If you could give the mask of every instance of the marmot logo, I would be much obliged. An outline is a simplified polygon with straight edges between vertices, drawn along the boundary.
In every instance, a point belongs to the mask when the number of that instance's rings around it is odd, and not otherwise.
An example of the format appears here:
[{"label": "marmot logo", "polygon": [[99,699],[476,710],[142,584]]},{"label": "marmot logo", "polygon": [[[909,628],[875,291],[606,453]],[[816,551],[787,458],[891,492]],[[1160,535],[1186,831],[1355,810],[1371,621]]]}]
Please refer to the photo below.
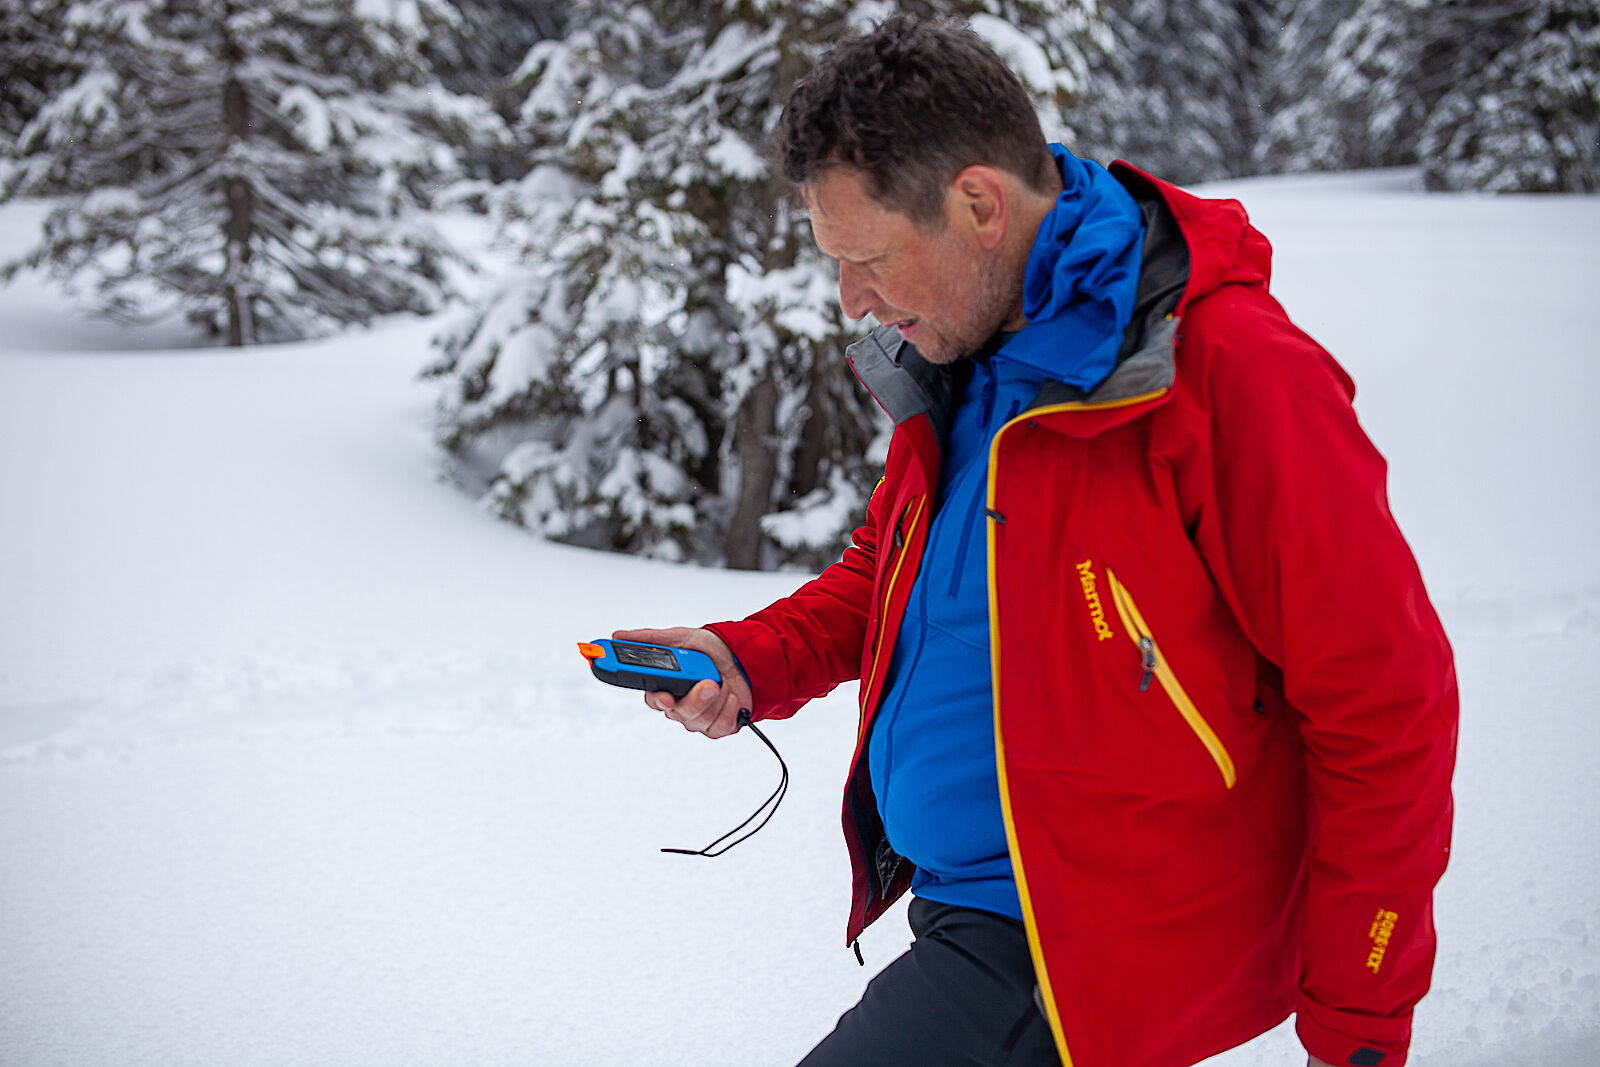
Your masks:
[{"label": "marmot logo", "polygon": [[1076,565],[1081,585],[1090,613],[1097,639],[1101,641],[1111,639],[1114,635],[1107,622],[1105,612],[1097,590],[1096,578],[1092,569],[1092,561],[1086,559]]}]

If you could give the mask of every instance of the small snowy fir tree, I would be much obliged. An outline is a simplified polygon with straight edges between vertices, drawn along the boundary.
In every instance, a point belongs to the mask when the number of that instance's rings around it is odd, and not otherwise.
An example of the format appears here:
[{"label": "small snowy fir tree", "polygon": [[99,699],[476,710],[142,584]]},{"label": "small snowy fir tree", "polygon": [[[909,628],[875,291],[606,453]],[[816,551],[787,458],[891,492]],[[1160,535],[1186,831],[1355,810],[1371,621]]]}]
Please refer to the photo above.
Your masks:
[{"label": "small snowy fir tree", "polygon": [[97,291],[104,313],[135,321],[178,310],[231,345],[303,337],[390,312],[430,310],[442,297],[448,247],[418,210],[440,186],[461,176],[463,149],[504,138],[504,124],[484,103],[445,91],[418,59],[420,42],[452,31],[460,15],[446,0],[61,0],[67,44],[85,59],[82,73],[44,104],[20,133],[4,196],[69,193],[47,220],[42,243],[20,263],[48,268]]},{"label": "small snowy fir tree", "polygon": [[1083,152],[1101,159],[1124,158],[1169,180],[1185,182],[1251,173],[1263,92],[1261,68],[1276,33],[1277,9],[1269,0],[1195,0],[1189,3],[1169,3],[1164,0],[1108,0],[1100,5],[1110,34],[1105,48],[1094,54],[1093,85],[1080,120]]},{"label": "small snowy fir tree", "polygon": [[[862,329],[842,322],[832,267],[814,250],[806,223],[762,157],[789,88],[828,41],[890,13],[889,5],[839,2],[654,2],[625,8],[589,0],[569,10],[567,37],[535,45],[524,65],[520,136],[529,146],[535,167],[498,205],[528,265],[442,341],[440,435],[465,477],[485,485],[490,509],[555,539],[673,559],[692,559],[738,567],[819,566],[836,557],[866,501],[886,439],[876,408],[843,367],[842,348]],[[1075,4],[1048,15],[1041,5],[1007,5],[1032,21],[1011,22],[971,3],[960,9],[1033,84],[1043,105],[1057,115],[1082,84],[1081,35],[1089,20]]]},{"label": "small snowy fir tree", "polygon": [[1600,192],[1600,6],[1592,0],[1501,0],[1485,4],[1448,4],[1438,23],[1443,37],[1454,43],[1451,86],[1429,115],[1419,141],[1425,186],[1435,189],[1473,189],[1496,192]]}]

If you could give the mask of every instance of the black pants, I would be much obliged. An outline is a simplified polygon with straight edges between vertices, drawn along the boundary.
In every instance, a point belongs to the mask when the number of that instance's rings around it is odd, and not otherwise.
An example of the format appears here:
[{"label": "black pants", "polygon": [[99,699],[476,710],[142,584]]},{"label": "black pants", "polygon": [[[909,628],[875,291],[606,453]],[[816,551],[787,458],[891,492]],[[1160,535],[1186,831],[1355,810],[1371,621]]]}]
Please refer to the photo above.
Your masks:
[{"label": "black pants", "polygon": [[940,904],[916,898],[908,910],[915,943],[871,981],[858,1004],[841,1017],[834,1031],[806,1056],[799,1067],[998,1067],[1060,1067],[1052,1037],[1035,996],[1035,976],[1023,926],[1013,920],[983,911]]}]

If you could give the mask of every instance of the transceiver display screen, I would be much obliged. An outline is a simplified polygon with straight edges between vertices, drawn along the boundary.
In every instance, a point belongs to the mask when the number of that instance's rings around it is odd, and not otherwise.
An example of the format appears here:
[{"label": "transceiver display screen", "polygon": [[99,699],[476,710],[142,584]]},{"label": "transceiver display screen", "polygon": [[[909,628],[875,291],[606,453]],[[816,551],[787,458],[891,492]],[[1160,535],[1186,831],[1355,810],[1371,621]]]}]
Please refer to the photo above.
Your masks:
[{"label": "transceiver display screen", "polygon": [[669,651],[662,648],[618,642],[613,642],[612,646],[618,661],[622,664],[675,671],[681,670],[676,657]]}]

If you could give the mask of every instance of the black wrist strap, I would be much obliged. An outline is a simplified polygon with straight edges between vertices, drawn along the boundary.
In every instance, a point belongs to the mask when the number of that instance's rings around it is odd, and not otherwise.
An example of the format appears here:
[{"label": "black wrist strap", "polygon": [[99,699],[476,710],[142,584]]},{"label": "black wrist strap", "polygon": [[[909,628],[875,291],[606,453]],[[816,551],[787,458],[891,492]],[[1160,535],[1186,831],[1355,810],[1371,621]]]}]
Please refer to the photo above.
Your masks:
[{"label": "black wrist strap", "polygon": [[[676,848],[662,848],[660,852],[713,858],[721,855],[761,830],[769,821],[786,794],[789,784],[789,770],[775,746],[753,722],[749,709],[740,709],[737,720],[740,727],[748,727],[777,758],[781,771],[779,786],[746,820],[700,850],[692,850]],[[759,818],[760,822],[747,832],[731,841],[727,840],[737,834]]]}]

